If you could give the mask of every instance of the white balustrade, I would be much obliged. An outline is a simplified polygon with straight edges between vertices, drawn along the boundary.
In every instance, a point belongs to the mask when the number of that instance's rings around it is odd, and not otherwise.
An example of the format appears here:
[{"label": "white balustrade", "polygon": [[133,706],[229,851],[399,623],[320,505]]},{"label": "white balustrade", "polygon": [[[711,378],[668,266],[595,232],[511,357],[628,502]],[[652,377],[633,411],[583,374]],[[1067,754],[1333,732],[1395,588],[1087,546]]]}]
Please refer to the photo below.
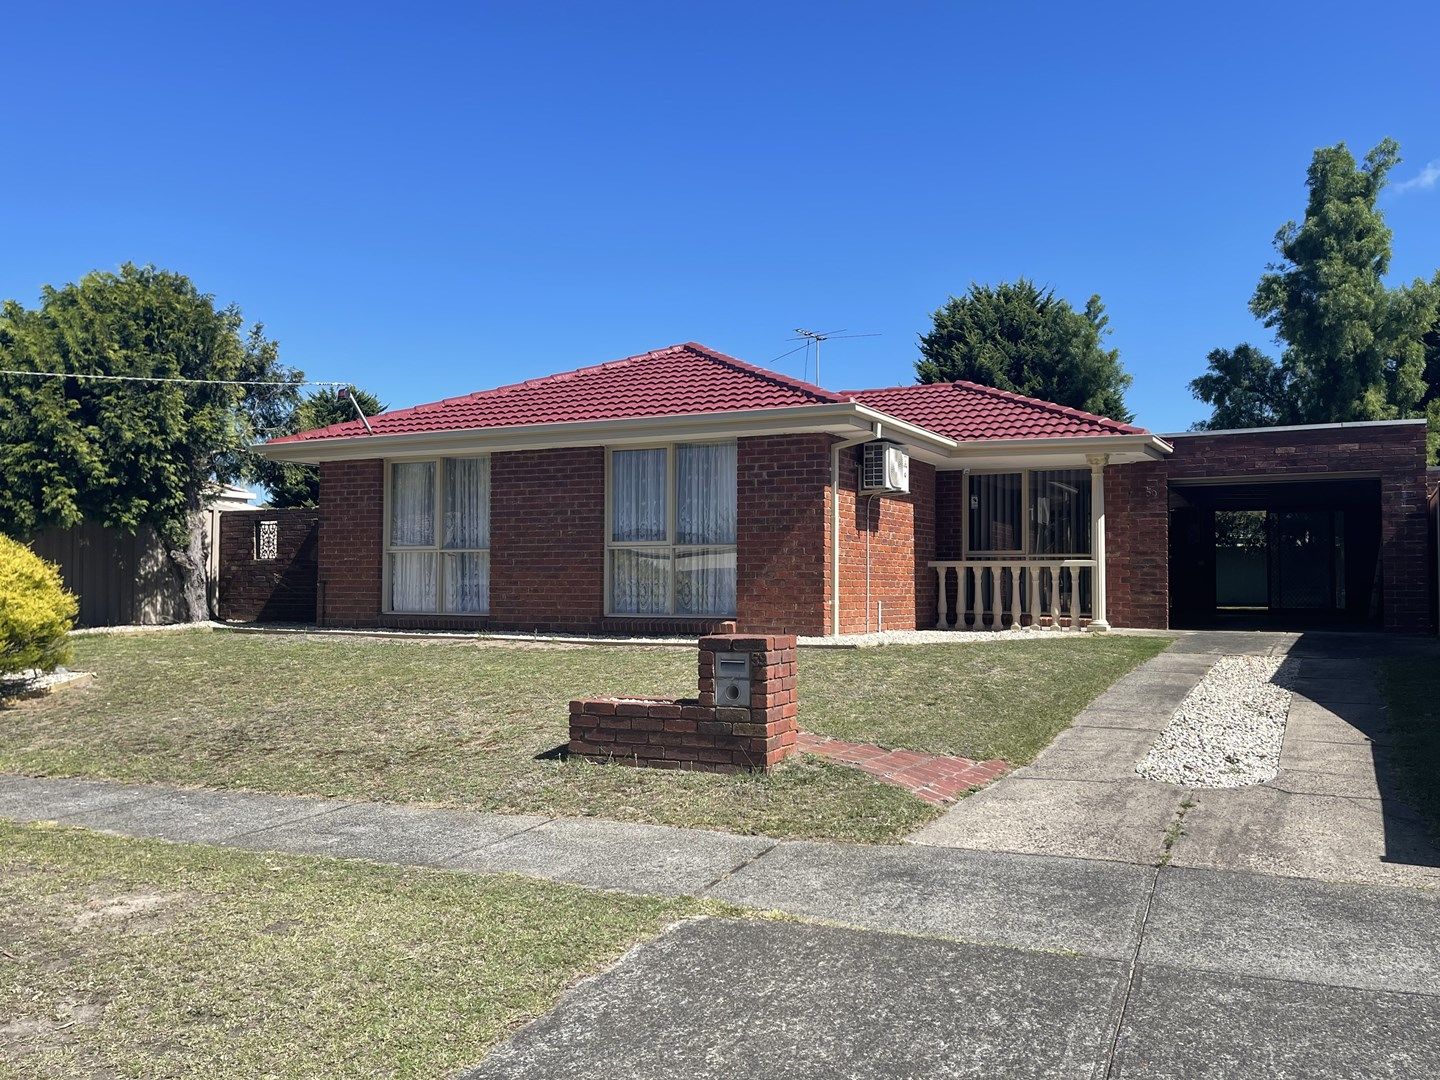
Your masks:
[{"label": "white balustrade", "polygon": [[[996,630],[1025,625],[1058,629],[1079,630],[1081,620],[1092,615],[1096,561],[1092,559],[1056,559],[1033,558],[1018,560],[995,559],[939,560],[928,563],[937,572],[937,630]],[[956,582],[956,606],[954,626],[950,626],[949,582]]]}]

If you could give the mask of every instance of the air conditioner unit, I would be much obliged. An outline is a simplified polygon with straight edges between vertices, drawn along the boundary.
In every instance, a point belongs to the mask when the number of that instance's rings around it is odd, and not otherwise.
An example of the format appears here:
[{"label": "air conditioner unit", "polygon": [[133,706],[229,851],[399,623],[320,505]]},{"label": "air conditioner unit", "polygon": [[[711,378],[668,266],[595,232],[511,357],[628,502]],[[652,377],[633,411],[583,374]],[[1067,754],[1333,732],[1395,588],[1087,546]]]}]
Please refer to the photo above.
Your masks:
[{"label": "air conditioner unit", "polygon": [[861,494],[905,494],[909,492],[909,454],[903,446],[887,440],[877,440],[863,445],[860,485]]}]

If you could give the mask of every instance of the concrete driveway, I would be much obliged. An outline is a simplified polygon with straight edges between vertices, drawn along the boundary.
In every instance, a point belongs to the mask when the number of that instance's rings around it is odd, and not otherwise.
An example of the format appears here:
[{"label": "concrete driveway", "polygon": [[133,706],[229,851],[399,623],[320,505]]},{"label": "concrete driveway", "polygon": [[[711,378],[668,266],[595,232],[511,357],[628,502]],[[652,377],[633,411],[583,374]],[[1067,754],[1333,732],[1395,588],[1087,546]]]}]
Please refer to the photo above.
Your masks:
[{"label": "concrete driveway", "polygon": [[[1191,634],[1105,691],[1035,762],[960,803],[913,839],[931,845],[1261,872],[1342,881],[1440,888],[1440,855],[1419,816],[1399,797],[1388,756],[1389,729],[1373,670],[1374,657],[1391,650],[1413,652],[1417,662],[1440,662],[1433,643],[1339,634],[1256,634],[1216,632]],[[1268,784],[1230,790],[1190,789],[1143,780],[1133,770],[1182,699],[1220,656],[1241,653],[1283,654],[1293,695],[1278,776]]]}]

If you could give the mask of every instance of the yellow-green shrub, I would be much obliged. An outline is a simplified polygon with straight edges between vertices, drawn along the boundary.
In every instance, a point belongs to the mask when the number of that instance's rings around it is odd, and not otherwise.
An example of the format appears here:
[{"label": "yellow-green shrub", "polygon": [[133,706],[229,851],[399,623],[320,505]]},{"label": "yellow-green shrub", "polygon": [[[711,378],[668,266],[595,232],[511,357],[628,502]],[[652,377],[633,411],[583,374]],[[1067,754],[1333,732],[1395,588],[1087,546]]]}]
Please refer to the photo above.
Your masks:
[{"label": "yellow-green shrub", "polygon": [[49,670],[70,660],[70,644],[67,636],[77,612],[76,598],[65,590],[57,567],[34,554],[28,547],[0,534],[0,676],[31,668]]}]

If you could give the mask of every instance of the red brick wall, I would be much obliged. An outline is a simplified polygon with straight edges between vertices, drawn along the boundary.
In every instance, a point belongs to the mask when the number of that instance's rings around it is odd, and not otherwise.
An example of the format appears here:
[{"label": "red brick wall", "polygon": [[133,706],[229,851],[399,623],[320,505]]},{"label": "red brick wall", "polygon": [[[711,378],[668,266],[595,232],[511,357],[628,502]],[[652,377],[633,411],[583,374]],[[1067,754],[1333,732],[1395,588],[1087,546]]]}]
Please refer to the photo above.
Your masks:
[{"label": "red brick wall", "polygon": [[[491,462],[491,615],[381,615],[383,469],[381,461],[326,462],[321,471],[320,582],[324,625],[345,627],[484,628],[583,633],[599,632],[701,634],[726,628],[722,620],[604,618],[604,450],[600,447],[493,454]],[[829,435],[744,438],[738,442],[738,626],[747,633],[823,633],[826,580],[826,488],[829,478]]]},{"label": "red brick wall", "polygon": [[598,632],[604,617],[604,576],[605,454],[602,446],[492,454],[491,462],[491,625],[554,632]]},{"label": "red brick wall", "polygon": [[739,630],[756,634],[785,633],[812,635],[826,633],[828,545],[829,530],[827,514],[831,437],[826,435],[787,435],[738,439],[737,495],[739,514],[737,545],[737,609]]},{"label": "red brick wall", "polygon": [[963,557],[963,527],[964,523],[963,502],[965,495],[965,474],[959,470],[947,470],[936,473],[936,559],[957,560]]},{"label": "red brick wall", "polygon": [[1109,466],[1104,472],[1107,618],[1112,626],[1135,628],[1167,628],[1169,619],[1168,512],[1167,467],[1165,461]]},{"label": "red brick wall", "polygon": [[[219,616],[223,620],[310,623],[315,622],[319,511],[308,509],[268,509],[251,511],[226,511],[219,516]],[[257,533],[259,522],[277,522],[277,550],[275,559],[257,559]]]},{"label": "red brick wall", "polygon": [[[841,451],[840,485],[841,559],[841,632],[858,633],[877,630],[880,604],[887,629],[911,629],[934,626],[936,618],[935,572],[926,565],[936,554],[936,470],[929,464],[912,460],[910,476],[911,492],[904,496],[858,496],[858,475],[861,447]],[[869,538],[869,584],[868,605],[866,590],[866,534]]]},{"label": "red brick wall", "polygon": [[378,460],[323,462],[320,467],[318,622],[330,627],[365,627],[378,625],[381,601],[383,545],[383,463]]},{"label": "red brick wall", "polygon": [[1383,625],[1386,630],[1416,633],[1432,628],[1428,594],[1434,583],[1428,562],[1425,493],[1425,429],[1422,424],[1186,436],[1174,438],[1175,453],[1163,463],[1107,468],[1108,603],[1111,622],[1117,626],[1164,627],[1168,622],[1168,493],[1165,481],[1180,479],[1253,479],[1332,473],[1380,475],[1381,557]]}]

